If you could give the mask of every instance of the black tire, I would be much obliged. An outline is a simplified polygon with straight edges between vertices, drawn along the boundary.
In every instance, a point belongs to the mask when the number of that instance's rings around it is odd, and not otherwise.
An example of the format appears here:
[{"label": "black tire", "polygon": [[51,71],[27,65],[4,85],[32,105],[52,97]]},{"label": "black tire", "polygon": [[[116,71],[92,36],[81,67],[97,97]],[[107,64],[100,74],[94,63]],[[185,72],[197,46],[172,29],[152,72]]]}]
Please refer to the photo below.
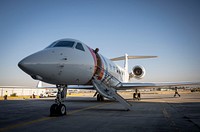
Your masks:
[{"label": "black tire", "polygon": [[58,105],[57,104],[53,104],[50,108],[50,116],[54,116],[58,115]]},{"label": "black tire", "polygon": [[136,93],[133,94],[133,99],[136,99]]},{"label": "black tire", "polygon": [[97,94],[97,101],[101,101],[100,96],[100,94]]},{"label": "black tire", "polygon": [[138,93],[138,100],[141,100],[141,95],[142,94]]},{"label": "black tire", "polygon": [[104,98],[101,94],[100,97],[100,101],[104,101]]},{"label": "black tire", "polygon": [[104,97],[102,95],[98,94],[97,95],[97,101],[104,101]]},{"label": "black tire", "polygon": [[139,92],[138,94],[138,98],[141,98],[141,94]]},{"label": "black tire", "polygon": [[58,114],[61,115],[61,116],[66,115],[66,106],[64,104],[60,104],[58,107]]}]

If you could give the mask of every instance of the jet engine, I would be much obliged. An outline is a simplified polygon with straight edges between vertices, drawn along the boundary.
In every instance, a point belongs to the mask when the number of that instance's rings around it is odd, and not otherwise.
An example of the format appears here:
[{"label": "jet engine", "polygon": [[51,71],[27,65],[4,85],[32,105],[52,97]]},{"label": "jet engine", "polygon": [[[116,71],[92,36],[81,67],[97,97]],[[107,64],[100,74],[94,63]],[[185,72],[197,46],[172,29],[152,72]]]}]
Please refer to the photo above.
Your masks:
[{"label": "jet engine", "polygon": [[132,71],[129,75],[129,79],[134,77],[134,78],[138,79],[142,79],[145,75],[145,71],[144,67],[137,65],[138,66],[134,66],[132,69]]}]

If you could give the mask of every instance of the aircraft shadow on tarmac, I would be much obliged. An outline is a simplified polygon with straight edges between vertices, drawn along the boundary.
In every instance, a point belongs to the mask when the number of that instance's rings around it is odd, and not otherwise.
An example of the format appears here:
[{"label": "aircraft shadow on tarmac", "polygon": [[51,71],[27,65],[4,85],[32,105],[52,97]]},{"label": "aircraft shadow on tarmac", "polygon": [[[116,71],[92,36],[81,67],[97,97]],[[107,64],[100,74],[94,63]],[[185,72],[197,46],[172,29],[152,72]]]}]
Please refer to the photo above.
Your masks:
[{"label": "aircraft shadow on tarmac", "polygon": [[[167,99],[170,98],[168,99],[175,98],[180,98],[178,97],[161,97],[149,98],[143,97],[145,98],[141,98],[141,100],[146,100],[146,99],[150,100],[159,99]],[[125,99],[129,101],[130,100],[136,100],[138,99],[128,98],[129,99]]]},{"label": "aircraft shadow on tarmac", "polygon": [[[63,102],[96,102],[94,103],[98,102],[102,103],[99,101],[90,99],[84,100],[79,99],[81,100],[77,99],[79,100],[72,100],[68,99]],[[116,102],[113,100],[105,100],[102,102]]]},{"label": "aircraft shadow on tarmac", "polygon": [[112,111],[117,111],[115,112],[119,111],[122,112],[122,111],[126,112],[128,111],[122,108],[117,108],[119,109],[115,108],[94,108],[87,111],[101,112],[103,112],[107,111],[105,112]]}]

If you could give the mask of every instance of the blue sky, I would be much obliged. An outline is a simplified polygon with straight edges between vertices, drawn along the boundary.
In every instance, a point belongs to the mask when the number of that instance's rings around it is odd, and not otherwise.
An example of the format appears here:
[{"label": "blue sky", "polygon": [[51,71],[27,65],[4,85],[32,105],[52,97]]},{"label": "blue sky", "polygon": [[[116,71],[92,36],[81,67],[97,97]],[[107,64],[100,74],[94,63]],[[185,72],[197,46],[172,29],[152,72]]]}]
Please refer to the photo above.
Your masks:
[{"label": "blue sky", "polygon": [[[19,69],[17,65],[20,60],[27,56],[44,48],[54,41],[63,38],[73,38],[81,41],[93,48],[99,47],[101,54],[109,58],[121,56],[126,53],[130,55],[156,55],[160,57],[156,59],[132,60],[129,61],[129,69],[138,64],[143,65],[147,73],[142,82],[187,81],[200,81],[200,5],[200,0],[98,0],[48,0],[0,0],[0,62],[0,85],[35,85],[37,82]],[[121,61],[119,64],[122,65]]]}]

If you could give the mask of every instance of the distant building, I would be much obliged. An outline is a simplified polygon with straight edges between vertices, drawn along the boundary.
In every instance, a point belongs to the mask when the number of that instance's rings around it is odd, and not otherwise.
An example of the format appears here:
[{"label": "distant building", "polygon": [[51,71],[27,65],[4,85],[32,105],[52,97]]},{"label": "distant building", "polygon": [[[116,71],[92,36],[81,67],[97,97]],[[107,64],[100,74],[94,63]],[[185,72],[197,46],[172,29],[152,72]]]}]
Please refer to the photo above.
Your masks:
[{"label": "distant building", "polygon": [[19,96],[32,95],[34,92],[35,95],[39,95],[43,92],[46,92],[46,89],[44,88],[20,88],[16,87],[10,88],[5,88],[1,87],[0,90],[0,95],[2,98],[7,90],[8,96],[9,96],[13,94],[17,94],[15,95]]}]

